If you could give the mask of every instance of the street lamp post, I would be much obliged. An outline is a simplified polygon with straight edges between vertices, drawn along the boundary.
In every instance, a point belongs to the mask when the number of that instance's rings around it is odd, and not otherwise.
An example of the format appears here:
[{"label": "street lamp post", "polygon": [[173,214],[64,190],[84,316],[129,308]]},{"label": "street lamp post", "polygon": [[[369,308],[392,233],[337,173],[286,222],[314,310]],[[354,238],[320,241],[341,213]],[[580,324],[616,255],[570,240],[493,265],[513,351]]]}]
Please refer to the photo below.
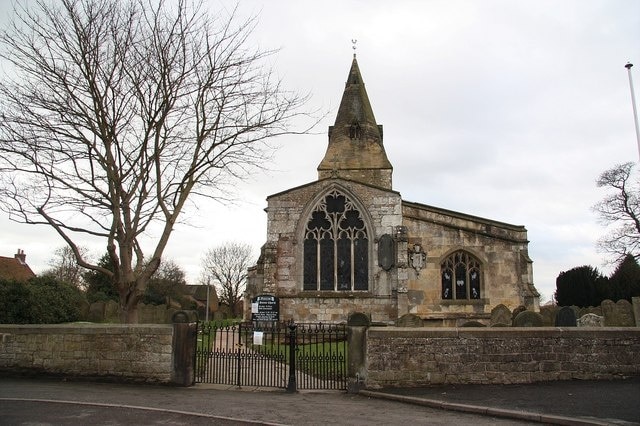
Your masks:
[{"label": "street lamp post", "polygon": [[636,106],[635,96],[632,78],[631,72],[631,68],[634,67],[632,63],[628,62],[625,66],[628,72],[628,76],[630,88],[632,105],[634,118],[636,136],[639,154],[640,159],[640,131],[638,122],[638,118]]}]

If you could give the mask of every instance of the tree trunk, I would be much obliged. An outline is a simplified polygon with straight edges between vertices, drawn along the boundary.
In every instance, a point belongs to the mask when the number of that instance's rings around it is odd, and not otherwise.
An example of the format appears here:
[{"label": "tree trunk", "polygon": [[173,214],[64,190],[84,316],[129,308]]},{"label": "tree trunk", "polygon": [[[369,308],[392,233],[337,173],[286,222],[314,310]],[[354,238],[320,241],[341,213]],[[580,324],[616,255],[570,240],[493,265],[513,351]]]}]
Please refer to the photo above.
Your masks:
[{"label": "tree trunk", "polygon": [[120,322],[123,324],[136,324],[139,322],[138,313],[138,305],[136,302],[135,306],[129,307],[121,307],[120,318]]},{"label": "tree trunk", "polygon": [[139,291],[135,282],[119,286],[120,310],[120,322],[124,324],[137,324],[139,320],[138,315],[138,307],[139,303],[142,299],[142,292]]}]

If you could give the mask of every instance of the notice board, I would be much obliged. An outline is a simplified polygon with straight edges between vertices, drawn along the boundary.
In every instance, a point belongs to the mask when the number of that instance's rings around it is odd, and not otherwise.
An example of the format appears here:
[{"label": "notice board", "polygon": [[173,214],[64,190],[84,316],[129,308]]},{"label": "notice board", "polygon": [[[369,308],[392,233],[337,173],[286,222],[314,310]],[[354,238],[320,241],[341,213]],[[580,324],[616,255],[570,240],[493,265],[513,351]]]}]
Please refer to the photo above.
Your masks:
[{"label": "notice board", "polygon": [[251,307],[252,321],[279,321],[279,298],[271,295],[259,295],[252,299]]}]

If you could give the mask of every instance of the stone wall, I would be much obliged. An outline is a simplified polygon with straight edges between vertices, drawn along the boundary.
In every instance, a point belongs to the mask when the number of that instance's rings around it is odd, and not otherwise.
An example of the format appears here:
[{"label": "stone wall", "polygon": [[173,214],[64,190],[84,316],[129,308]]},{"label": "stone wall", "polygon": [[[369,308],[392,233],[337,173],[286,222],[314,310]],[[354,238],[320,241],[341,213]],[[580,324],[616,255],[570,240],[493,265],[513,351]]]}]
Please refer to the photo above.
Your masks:
[{"label": "stone wall", "polygon": [[[427,253],[423,269],[419,271],[410,268],[407,286],[407,306],[405,313],[412,313],[420,316],[433,326],[456,327],[468,321],[487,322],[488,315],[494,306],[503,304],[512,309],[522,305],[533,311],[538,311],[538,295],[533,285],[532,263],[528,255],[527,230],[522,226],[517,226],[425,205],[403,201],[403,224],[407,227],[408,245],[420,244]],[[461,249],[477,258],[481,265],[480,294],[479,299],[444,300],[442,296],[442,276],[441,265],[448,255]]]},{"label": "stone wall", "polygon": [[507,328],[427,328],[417,329],[386,327],[372,327],[367,332],[366,355],[366,386],[372,388],[386,386],[419,386],[433,384],[470,384],[474,383],[493,384],[526,383],[541,381],[578,379],[607,379],[640,375],[640,328],[529,328],[525,329]]},{"label": "stone wall", "polygon": [[[405,267],[395,266],[386,271],[379,265],[377,240],[384,234],[395,235],[396,227],[402,224],[401,198],[399,193],[351,181],[339,179],[324,179],[268,197],[267,213],[268,218],[267,241],[263,247],[258,265],[250,270],[247,289],[248,297],[254,297],[260,294],[271,294],[281,298],[281,318],[292,319],[299,321],[325,321],[334,322],[345,321],[350,313],[356,311],[369,312],[373,321],[391,323],[397,318],[397,300],[396,291],[402,280],[406,280]],[[310,216],[317,203],[333,190],[337,190],[348,197],[361,213],[368,229],[369,248],[368,252],[369,266],[368,291],[303,291],[304,255],[304,231]],[[250,317],[249,304],[245,304],[245,319]],[[406,253],[406,248],[398,252]]]},{"label": "stone wall", "polygon": [[115,380],[161,383],[171,383],[175,366],[173,365],[174,327],[170,325],[126,325],[67,324],[63,325],[0,325],[0,372],[57,375],[69,377],[85,377]]},{"label": "stone wall", "polygon": [[[165,305],[155,305],[140,303],[138,306],[138,318],[140,324],[170,324],[172,317],[179,309]],[[88,315],[85,319],[88,321],[100,323],[104,322],[109,323],[120,323],[120,308],[118,302],[110,300],[108,301],[101,301],[92,303],[89,308]]]}]

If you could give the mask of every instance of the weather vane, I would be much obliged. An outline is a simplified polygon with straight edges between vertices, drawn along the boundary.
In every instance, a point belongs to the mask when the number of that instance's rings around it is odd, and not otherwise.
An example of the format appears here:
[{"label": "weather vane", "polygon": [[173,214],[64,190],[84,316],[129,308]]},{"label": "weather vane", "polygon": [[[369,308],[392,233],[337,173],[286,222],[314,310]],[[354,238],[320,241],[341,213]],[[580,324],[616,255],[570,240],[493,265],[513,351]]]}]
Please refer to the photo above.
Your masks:
[{"label": "weather vane", "polygon": [[356,56],[356,52],[357,46],[356,47],[357,39],[353,39],[351,40],[352,46],[352,48],[354,52],[354,57]]}]

